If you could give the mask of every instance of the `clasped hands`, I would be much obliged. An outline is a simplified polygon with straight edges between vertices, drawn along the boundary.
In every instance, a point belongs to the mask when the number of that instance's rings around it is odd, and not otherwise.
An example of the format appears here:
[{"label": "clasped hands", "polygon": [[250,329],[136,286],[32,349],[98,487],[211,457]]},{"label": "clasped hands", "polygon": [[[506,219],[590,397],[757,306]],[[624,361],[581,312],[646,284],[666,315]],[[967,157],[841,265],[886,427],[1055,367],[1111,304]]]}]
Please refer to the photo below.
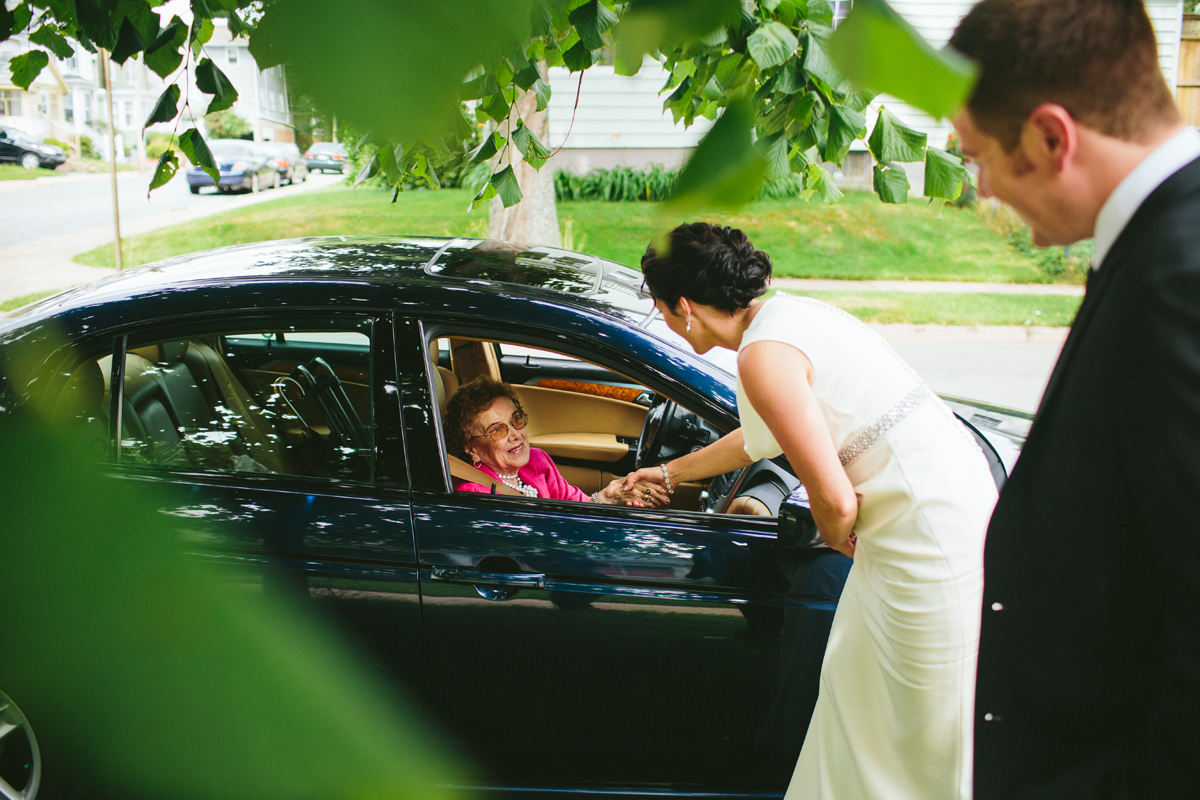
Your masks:
[{"label": "clasped hands", "polygon": [[[655,508],[667,506],[670,502],[670,497],[662,481],[661,471],[641,470],[614,480],[598,493],[602,502],[609,504]],[[654,472],[658,472],[658,480],[654,480]]]}]

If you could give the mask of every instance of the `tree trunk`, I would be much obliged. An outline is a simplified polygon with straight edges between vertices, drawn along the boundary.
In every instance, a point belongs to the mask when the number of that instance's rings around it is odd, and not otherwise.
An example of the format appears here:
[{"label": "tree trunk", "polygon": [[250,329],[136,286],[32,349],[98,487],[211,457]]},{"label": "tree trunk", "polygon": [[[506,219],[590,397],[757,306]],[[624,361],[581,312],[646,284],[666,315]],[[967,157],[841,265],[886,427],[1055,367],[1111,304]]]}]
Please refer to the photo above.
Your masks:
[{"label": "tree trunk", "polygon": [[[489,206],[489,237],[499,240],[557,247],[561,246],[551,165],[547,163],[539,171],[527,164],[515,146],[509,146],[502,154],[494,170],[503,169],[511,158],[514,171],[523,195],[521,202],[506,209],[498,196],[491,198]],[[548,111],[536,112],[536,95],[532,92],[521,92],[510,114],[504,133],[515,130],[521,118],[543,144],[549,145]],[[540,68],[545,78],[545,65],[541,63]]]}]

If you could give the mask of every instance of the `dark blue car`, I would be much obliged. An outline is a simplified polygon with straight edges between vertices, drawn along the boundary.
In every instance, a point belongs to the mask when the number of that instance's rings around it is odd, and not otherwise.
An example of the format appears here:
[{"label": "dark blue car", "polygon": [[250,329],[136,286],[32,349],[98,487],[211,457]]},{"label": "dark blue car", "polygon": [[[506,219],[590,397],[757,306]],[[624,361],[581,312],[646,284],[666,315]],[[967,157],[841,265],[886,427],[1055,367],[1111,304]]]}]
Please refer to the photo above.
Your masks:
[{"label": "dark blue car", "polygon": [[[256,192],[266,188],[278,188],[281,183],[280,176],[270,154],[260,145],[247,140],[233,139],[214,139],[207,142],[219,172],[219,182],[215,184],[219,192],[230,192],[236,190]],[[214,186],[214,182],[210,175],[197,166],[189,166],[185,172],[191,194],[199,194],[202,187]]]},{"label": "dark blue car", "polygon": [[[0,351],[53,326],[68,344],[50,358],[45,396],[117,479],[172,483],[183,501],[168,510],[188,542],[270,592],[293,595],[323,609],[367,653],[373,669],[421,700],[459,750],[475,760],[487,790],[520,796],[619,794],[749,798],[780,795],[787,784],[813,708],[826,637],[851,560],[796,535],[796,517],[779,518],[781,503],[798,484],[784,460],[765,461],[701,484],[679,486],[671,509],[652,510],[452,491],[440,412],[457,385],[485,373],[513,383],[528,413],[531,443],[549,452],[569,480],[589,493],[640,465],[655,464],[711,442],[737,425],[733,374],[685,348],[658,319],[637,271],[579,253],[479,240],[363,237],[298,240],[226,248],[141,268],[50,298],[0,320]],[[999,481],[1017,454],[1029,416],[952,400],[986,449]]]}]

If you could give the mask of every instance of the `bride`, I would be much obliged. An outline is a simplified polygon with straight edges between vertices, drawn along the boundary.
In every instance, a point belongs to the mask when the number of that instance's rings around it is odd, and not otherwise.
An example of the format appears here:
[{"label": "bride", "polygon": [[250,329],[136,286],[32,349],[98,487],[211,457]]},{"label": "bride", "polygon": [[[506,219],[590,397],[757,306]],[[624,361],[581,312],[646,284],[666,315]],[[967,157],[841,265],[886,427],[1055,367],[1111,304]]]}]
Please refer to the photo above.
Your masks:
[{"label": "bride", "polygon": [[983,539],[997,491],[984,456],[962,425],[879,335],[843,311],[815,300],[779,294],[762,301],[771,273],[771,261],[738,230],[694,222],[672,230],[668,254],[648,249],[641,262],[645,283],[668,325],[701,354],[719,346],[738,352],[737,396],[741,427],[700,451],[629,475],[626,481],[649,480],[667,487],[711,477],[783,453],[809,494],[812,513],[825,543],[855,559],[834,617],[822,668],[818,701],[785,799],[846,798],[966,799],[970,797],[974,683],[981,609]]}]

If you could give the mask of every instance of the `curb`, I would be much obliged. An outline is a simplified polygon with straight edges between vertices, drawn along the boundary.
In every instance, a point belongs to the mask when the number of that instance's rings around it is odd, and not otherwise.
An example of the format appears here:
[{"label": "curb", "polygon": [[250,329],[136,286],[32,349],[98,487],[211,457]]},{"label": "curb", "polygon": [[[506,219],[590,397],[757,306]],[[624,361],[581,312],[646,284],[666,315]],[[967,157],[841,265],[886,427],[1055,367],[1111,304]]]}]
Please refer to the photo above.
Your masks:
[{"label": "curb", "polygon": [[[14,180],[0,182],[0,194],[7,193],[49,185],[65,185],[110,179],[110,173],[80,173],[76,174],[64,173],[60,176],[46,176],[29,180]],[[127,172],[134,174],[140,174],[139,172],[126,170],[118,173],[118,176]]]}]

